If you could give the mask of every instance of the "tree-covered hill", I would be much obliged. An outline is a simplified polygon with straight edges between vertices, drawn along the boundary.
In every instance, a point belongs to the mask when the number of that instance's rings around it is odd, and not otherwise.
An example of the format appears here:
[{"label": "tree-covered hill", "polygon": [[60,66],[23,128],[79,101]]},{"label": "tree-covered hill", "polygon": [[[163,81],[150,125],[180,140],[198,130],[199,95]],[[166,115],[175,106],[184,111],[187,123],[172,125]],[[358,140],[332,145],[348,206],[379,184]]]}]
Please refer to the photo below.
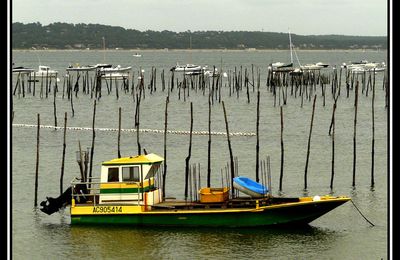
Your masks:
[{"label": "tree-covered hill", "polygon": [[[53,23],[45,26],[39,23],[31,23],[25,24],[17,22],[12,24],[11,44],[13,49],[29,49],[33,47],[43,49],[103,49],[103,36],[106,48],[111,49],[161,49],[165,48],[174,49],[243,49],[247,48],[266,49],[288,49],[289,43],[288,33],[249,31],[188,31],[184,32],[160,31],[141,31],[114,26],[95,24],[83,24]],[[291,33],[292,41],[296,48],[306,49],[387,49],[387,37],[379,36],[355,36],[333,35],[298,35]]]}]

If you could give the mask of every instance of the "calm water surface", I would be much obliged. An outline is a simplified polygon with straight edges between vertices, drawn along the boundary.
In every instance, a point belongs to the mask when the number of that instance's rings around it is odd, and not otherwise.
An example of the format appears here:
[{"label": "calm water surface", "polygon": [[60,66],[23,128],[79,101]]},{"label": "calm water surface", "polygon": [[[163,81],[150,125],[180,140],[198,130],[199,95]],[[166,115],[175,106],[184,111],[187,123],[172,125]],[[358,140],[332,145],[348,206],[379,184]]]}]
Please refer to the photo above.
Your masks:
[{"label": "calm water surface", "polygon": [[[184,228],[146,228],[97,226],[93,227],[70,226],[69,207],[49,216],[34,207],[34,192],[36,157],[36,127],[12,126],[12,206],[12,255],[14,259],[206,259],[388,259],[388,215],[387,211],[388,193],[388,125],[384,91],[382,87],[383,72],[376,75],[375,120],[375,187],[371,189],[372,94],[360,93],[358,102],[357,129],[356,188],[352,188],[353,157],[354,90],[346,97],[344,79],[336,111],[335,148],[335,175],[333,191],[329,188],[331,172],[331,138],[328,134],[333,104],[329,84],[324,107],[321,87],[317,86],[317,96],[308,169],[308,190],[304,192],[304,173],[313,100],[298,97],[288,95],[287,105],[283,106],[285,158],[282,192],[284,196],[321,195],[329,194],[350,196],[361,211],[375,226],[370,226],[349,202],[301,228],[224,229]],[[165,69],[166,79],[170,79],[169,68],[178,63],[193,63],[221,68],[225,71],[251,70],[252,65],[261,71],[260,126],[260,159],[270,156],[272,175],[272,193],[278,195],[280,167],[280,112],[279,103],[266,88],[267,65],[275,61],[286,61],[291,57],[286,51],[142,51],[142,58],[132,57],[135,51],[14,51],[11,56],[16,66],[37,68],[39,62],[60,72],[59,90],[68,64],[86,65],[107,62],[115,65],[132,66],[135,79],[139,69],[145,69],[145,82],[147,86],[152,66],[157,69],[157,90],[151,94],[146,88],[146,98],[141,102],[140,128],[164,130],[164,113],[166,93],[161,90],[160,72]],[[63,131],[43,127],[40,131],[40,148],[38,202],[45,200],[46,196],[58,197],[62,155]],[[194,131],[208,131],[208,101],[201,91],[191,90],[186,102],[178,98],[178,91],[173,89],[168,109],[168,129],[186,131],[190,129],[190,102],[194,102]],[[229,97],[229,87],[223,87],[222,98],[225,103],[231,133],[256,133],[256,94],[250,87],[248,104],[245,90]],[[105,90],[96,107],[96,128],[118,128],[118,108],[122,107],[122,128],[133,128],[135,107],[131,96],[120,91],[118,100],[113,89],[109,96]],[[167,196],[183,198],[185,163],[189,145],[189,135],[169,134],[167,138],[168,158]],[[43,125],[54,125],[53,94],[46,99],[38,96],[17,94],[12,97],[14,115],[13,124],[37,124],[37,113]],[[64,126],[64,112],[68,113],[68,126],[91,127],[93,112],[93,100],[80,92],[73,102],[75,113],[73,118],[70,101],[62,96],[62,90],[56,97],[58,126]],[[333,65],[363,60],[386,62],[386,52],[298,51],[301,64],[323,61]],[[238,158],[239,175],[255,178],[256,136],[235,136],[231,138],[233,154]],[[83,148],[91,147],[92,131],[68,130],[65,162],[64,189],[79,172],[75,157],[79,141]],[[117,157],[117,131],[96,131],[93,167],[94,176],[99,173],[101,162]],[[213,135],[212,140],[212,186],[221,186],[220,173],[229,160],[229,151],[225,135]],[[206,173],[208,135],[193,135],[191,163],[201,164],[202,177]],[[141,145],[148,151],[163,155],[163,135],[159,133],[140,133]],[[217,99],[212,107],[212,132],[226,132],[222,105]],[[123,156],[137,154],[136,132],[122,132],[121,151]],[[328,75],[333,71],[329,68],[324,74]],[[13,77],[12,89],[16,81]]]}]

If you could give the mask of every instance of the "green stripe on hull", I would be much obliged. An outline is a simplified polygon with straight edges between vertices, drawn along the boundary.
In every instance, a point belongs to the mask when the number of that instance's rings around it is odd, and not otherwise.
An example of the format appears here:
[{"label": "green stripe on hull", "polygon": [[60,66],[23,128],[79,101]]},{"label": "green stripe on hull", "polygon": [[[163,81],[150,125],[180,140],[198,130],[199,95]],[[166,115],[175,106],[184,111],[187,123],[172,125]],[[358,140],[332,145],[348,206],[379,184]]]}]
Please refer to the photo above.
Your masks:
[{"label": "green stripe on hull", "polygon": [[71,216],[71,224],[119,224],[145,226],[204,226],[215,227],[219,226],[234,227],[249,227],[273,225],[279,224],[308,223],[324,214],[343,203],[342,201],[336,203],[310,204],[293,207],[269,209],[264,211],[252,212],[198,213],[176,214],[178,213],[148,214],[144,213],[124,215],[91,215]]},{"label": "green stripe on hull", "polygon": [[104,188],[100,189],[100,194],[118,193],[137,193],[146,192],[154,190],[154,185],[150,186],[149,186],[142,188]]}]

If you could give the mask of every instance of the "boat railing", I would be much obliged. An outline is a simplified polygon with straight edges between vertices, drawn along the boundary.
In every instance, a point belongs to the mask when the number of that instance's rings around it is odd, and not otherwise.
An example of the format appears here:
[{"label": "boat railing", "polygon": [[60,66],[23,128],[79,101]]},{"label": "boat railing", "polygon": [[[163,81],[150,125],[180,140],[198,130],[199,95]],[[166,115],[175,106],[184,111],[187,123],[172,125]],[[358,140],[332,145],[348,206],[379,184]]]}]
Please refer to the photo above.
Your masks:
[{"label": "boat railing", "polygon": [[[97,205],[100,201],[100,194],[101,184],[111,183],[109,182],[101,182],[99,177],[88,177],[89,181],[82,181],[81,178],[76,177],[71,181],[72,191],[72,198],[74,198],[76,203],[81,204],[81,203]],[[133,201],[139,206],[143,196],[140,196],[140,194],[143,194],[143,183],[141,182],[125,181],[127,182],[117,182],[120,184],[126,183],[131,184],[135,184],[141,188],[136,191],[138,192],[131,192],[138,197]]]},{"label": "boat railing", "polygon": [[81,203],[84,202],[86,203],[91,202],[95,205],[99,203],[100,187],[101,181],[100,183],[100,178],[96,177],[89,177],[87,178],[91,181],[84,181],[80,178],[75,177],[71,182],[72,189],[72,198],[74,198],[77,203]]}]

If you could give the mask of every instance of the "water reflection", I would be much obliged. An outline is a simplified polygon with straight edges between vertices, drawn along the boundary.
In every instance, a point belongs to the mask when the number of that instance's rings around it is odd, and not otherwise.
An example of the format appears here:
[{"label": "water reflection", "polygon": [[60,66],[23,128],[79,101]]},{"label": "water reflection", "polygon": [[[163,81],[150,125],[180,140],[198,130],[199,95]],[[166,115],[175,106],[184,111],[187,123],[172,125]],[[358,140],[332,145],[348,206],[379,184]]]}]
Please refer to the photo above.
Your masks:
[{"label": "water reflection", "polygon": [[[329,188],[331,172],[331,138],[327,135],[332,113],[332,98],[326,96],[327,105],[322,105],[319,87],[308,175],[308,190],[303,193],[304,165],[312,103],[306,99],[302,102],[300,96],[288,94],[288,103],[284,107],[284,122],[285,158],[283,191],[278,195],[289,196],[326,194],[349,195],[360,209],[376,226],[371,228],[350,203],[341,206],[303,228],[297,229],[187,229],[107,227],[71,227],[68,209],[49,216],[36,209],[32,210],[34,177],[27,173],[35,170],[36,129],[13,127],[12,136],[12,217],[13,233],[12,237],[13,257],[17,259],[130,259],[134,258],[189,259],[253,258],[290,259],[379,259],[385,256],[387,245],[387,194],[388,190],[387,153],[387,111],[385,107],[385,92],[376,90],[376,127],[375,188],[370,190],[370,143],[371,98],[360,95],[358,113],[356,189],[352,185],[352,162],[354,107],[354,91],[350,91],[350,97],[340,96],[336,113],[337,124],[335,136],[335,168],[334,191]],[[280,155],[280,121],[279,106],[274,106],[274,98],[263,83],[261,89],[260,137],[260,156],[271,155],[272,187],[278,194]],[[62,130],[42,129],[40,142],[39,197],[58,193],[59,172],[61,161]],[[222,87],[222,98],[227,104],[231,132],[255,132],[256,98],[255,92],[249,91],[251,102],[247,103],[246,95],[230,95],[230,87]],[[187,135],[168,135],[168,167],[167,195],[182,198],[184,184],[183,175],[188,143]],[[96,127],[113,128],[118,127],[117,107],[123,107],[122,128],[131,128],[133,123],[132,97],[121,93],[118,100],[114,94],[102,96],[96,111]],[[36,96],[28,95],[24,98],[13,97],[14,124],[36,124],[36,114],[41,113],[41,124],[53,125],[53,98],[40,99],[37,91]],[[231,70],[243,65],[244,70],[252,65],[261,68],[261,81],[266,82],[265,60],[284,58],[284,54],[273,52],[224,52],[224,71]],[[141,104],[141,128],[164,129],[164,106],[166,91],[156,91],[146,97]],[[84,127],[92,125],[87,112],[91,110],[93,101],[89,95],[79,95],[74,101],[75,117],[70,117],[71,105],[70,99],[57,95],[57,113],[69,112],[68,126]],[[250,176],[255,172],[254,153],[255,137],[232,137],[233,154],[239,158],[239,173]],[[65,184],[79,173],[75,159],[76,144],[79,139],[83,146],[89,146],[92,138],[90,131],[68,131],[64,178]],[[308,60],[326,60],[335,65],[347,60],[386,60],[386,52],[333,52],[320,51],[307,53]],[[60,71],[66,68],[66,59],[84,64],[97,63],[95,52],[43,52],[43,62]],[[188,103],[178,99],[178,90],[171,93],[168,121],[168,129],[173,130],[188,130],[190,117]],[[101,162],[116,156],[116,133],[100,131],[96,135],[96,145],[93,171],[98,174]],[[157,51],[148,51],[141,67],[150,72],[154,65],[159,73],[163,68],[167,69],[182,57],[183,52],[170,52],[166,56]],[[207,129],[208,103],[201,92],[191,91],[190,97],[195,109],[195,130]],[[212,168],[219,172],[229,157],[225,136],[214,136],[212,143]],[[202,173],[207,160],[207,137],[196,135],[193,139],[193,162],[202,164]],[[146,132],[140,138],[147,150],[162,153],[161,135]],[[224,121],[221,117],[222,107],[217,101],[212,108],[212,131],[225,131]],[[121,153],[129,156],[136,146],[135,134],[122,132]],[[27,52],[12,52],[15,63],[29,68],[36,59],[34,54]],[[216,64],[220,64],[220,54],[215,52],[199,52],[192,58]],[[118,64],[130,66],[132,61],[122,52],[115,52],[112,57]],[[212,174],[212,184],[220,183],[219,174]],[[377,85],[382,86],[383,73],[376,77]]]},{"label": "water reflection", "polygon": [[187,228],[147,227],[89,226],[71,226],[70,245],[77,250],[85,250],[90,258],[100,257],[105,258],[115,258],[132,255],[168,259],[197,259],[201,258],[214,259],[229,257],[243,258],[274,257],[281,255],[283,248],[289,245],[294,254],[308,255],[313,249],[324,250],[329,248],[338,236],[336,232],[307,225],[302,227],[250,228],[243,229],[219,228]]}]

